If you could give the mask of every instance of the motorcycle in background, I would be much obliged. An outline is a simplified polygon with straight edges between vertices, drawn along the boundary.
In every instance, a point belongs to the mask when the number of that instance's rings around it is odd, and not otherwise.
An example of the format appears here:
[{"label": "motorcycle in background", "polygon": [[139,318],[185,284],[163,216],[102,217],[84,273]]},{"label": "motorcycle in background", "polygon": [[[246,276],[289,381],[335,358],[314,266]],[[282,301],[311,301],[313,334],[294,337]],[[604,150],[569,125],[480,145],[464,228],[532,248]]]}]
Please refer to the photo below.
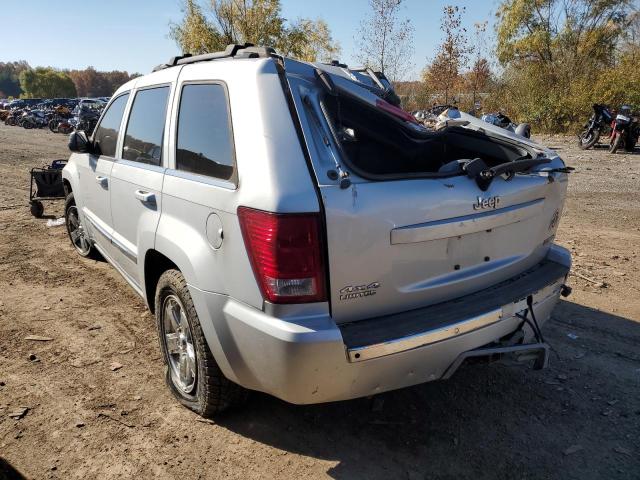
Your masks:
[{"label": "motorcycle in background", "polygon": [[23,128],[27,129],[38,128],[42,128],[46,126],[49,122],[49,116],[47,112],[43,110],[31,110],[28,114],[23,116],[22,123]]},{"label": "motorcycle in background", "polygon": [[588,122],[584,125],[584,129],[578,136],[579,147],[585,150],[591,148],[598,142],[601,135],[610,133],[610,126],[613,119],[613,115],[609,108],[605,105],[599,104],[594,104],[592,107],[594,112]]},{"label": "motorcycle in background", "polygon": [[622,147],[625,151],[629,152],[633,151],[640,135],[640,126],[637,118],[632,117],[631,106],[625,105],[620,108],[619,114],[611,121],[611,129],[609,153],[616,153],[618,149]]},{"label": "motorcycle in background", "polygon": [[83,107],[79,109],[79,110],[76,116],[77,118],[77,122],[75,126],[76,129],[85,131],[87,135],[91,135],[99,119],[101,114],[101,110],[96,109],[92,108]]}]

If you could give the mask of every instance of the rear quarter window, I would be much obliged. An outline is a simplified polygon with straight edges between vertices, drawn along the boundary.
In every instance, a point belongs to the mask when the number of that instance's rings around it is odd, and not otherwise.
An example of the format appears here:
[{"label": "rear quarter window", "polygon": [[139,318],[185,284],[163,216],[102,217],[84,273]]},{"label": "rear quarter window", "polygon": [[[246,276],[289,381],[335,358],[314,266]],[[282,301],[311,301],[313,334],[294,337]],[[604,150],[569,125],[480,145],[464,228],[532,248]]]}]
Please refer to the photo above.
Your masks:
[{"label": "rear quarter window", "polygon": [[178,127],[176,147],[176,169],[231,181],[235,174],[235,157],[230,114],[226,90],[222,84],[188,84],[182,87],[178,118]]}]

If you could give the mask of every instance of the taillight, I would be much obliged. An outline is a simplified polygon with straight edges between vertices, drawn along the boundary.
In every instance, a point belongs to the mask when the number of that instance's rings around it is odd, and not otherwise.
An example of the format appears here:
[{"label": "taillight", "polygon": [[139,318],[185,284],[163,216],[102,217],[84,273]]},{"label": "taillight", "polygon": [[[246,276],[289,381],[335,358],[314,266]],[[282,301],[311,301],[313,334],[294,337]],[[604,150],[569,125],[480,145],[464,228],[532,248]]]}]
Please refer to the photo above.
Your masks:
[{"label": "taillight", "polygon": [[265,299],[273,303],[297,303],[326,301],[326,294],[321,224],[319,214],[314,213],[296,214],[278,214],[245,207],[238,207],[238,214],[245,245],[258,283]]}]

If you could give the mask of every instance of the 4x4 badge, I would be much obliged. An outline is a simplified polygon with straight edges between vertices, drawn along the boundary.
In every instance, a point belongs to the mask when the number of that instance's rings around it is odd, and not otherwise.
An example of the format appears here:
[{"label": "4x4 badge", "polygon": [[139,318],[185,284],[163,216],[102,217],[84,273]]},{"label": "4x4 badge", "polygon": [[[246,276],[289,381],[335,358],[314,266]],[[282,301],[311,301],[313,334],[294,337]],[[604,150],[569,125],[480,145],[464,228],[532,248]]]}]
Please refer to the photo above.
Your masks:
[{"label": "4x4 badge", "polygon": [[340,295],[340,300],[349,300],[357,298],[361,298],[374,295],[376,294],[376,290],[380,287],[380,282],[374,282],[367,285],[363,285],[345,286],[339,291]]}]

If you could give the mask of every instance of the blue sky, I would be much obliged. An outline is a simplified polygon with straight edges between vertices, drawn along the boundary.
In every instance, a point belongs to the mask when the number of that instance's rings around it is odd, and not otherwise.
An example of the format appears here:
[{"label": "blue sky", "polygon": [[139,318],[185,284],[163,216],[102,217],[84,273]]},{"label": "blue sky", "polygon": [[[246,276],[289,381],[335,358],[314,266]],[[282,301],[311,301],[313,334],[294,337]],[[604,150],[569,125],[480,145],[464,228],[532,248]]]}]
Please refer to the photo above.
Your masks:
[{"label": "blue sky", "polygon": [[[48,0],[28,0],[24,2],[13,0],[3,0],[0,12],[3,39],[0,43],[0,61],[26,60],[33,66],[52,66],[60,68],[84,68],[90,65],[100,70],[123,70],[146,73],[154,66],[179,53],[173,41],[167,38],[169,21],[181,19],[180,0],[67,0],[61,3]],[[466,7],[465,21],[470,28],[474,22],[487,20],[492,24],[498,0],[406,0],[403,14],[411,18],[415,27],[414,78],[432,56],[441,36],[439,25],[442,7],[448,3]],[[367,12],[367,0],[324,0],[320,1],[282,0],[284,18],[292,19],[303,17],[324,19],[329,25],[335,38],[342,46],[342,62],[354,63],[354,37],[361,21]]]}]

